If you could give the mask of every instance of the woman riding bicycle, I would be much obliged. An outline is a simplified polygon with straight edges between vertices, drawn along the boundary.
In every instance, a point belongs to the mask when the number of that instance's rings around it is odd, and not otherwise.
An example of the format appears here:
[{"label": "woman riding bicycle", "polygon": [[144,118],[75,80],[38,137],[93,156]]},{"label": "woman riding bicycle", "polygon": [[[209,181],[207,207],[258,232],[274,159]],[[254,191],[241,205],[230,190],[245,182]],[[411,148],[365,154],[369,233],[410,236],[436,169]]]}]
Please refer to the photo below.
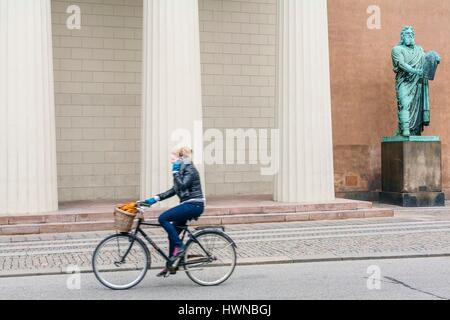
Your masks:
[{"label": "woman riding bicycle", "polygon": [[[192,162],[192,150],[186,146],[172,151],[171,158],[174,186],[169,190],[144,201],[149,205],[153,205],[159,201],[163,201],[177,195],[180,200],[180,204],[160,215],[159,222],[168,234],[169,242],[169,257],[174,261],[185,253],[185,247],[179,236],[182,230],[189,220],[198,219],[204,211],[205,199],[203,195],[199,173]],[[167,266],[156,276],[161,277],[166,276],[168,272],[175,273],[173,270],[169,270],[169,266]]]}]

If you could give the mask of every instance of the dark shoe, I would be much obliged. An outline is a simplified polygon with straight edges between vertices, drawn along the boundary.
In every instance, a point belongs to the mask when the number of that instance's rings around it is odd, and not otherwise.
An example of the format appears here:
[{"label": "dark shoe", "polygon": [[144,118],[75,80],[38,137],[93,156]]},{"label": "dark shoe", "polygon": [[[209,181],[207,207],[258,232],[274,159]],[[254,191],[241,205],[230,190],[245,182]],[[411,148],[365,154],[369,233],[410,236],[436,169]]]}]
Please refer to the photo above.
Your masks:
[{"label": "dark shoe", "polygon": [[165,268],[161,270],[162,271],[158,273],[157,276],[158,277],[167,277],[169,272],[168,268]]}]

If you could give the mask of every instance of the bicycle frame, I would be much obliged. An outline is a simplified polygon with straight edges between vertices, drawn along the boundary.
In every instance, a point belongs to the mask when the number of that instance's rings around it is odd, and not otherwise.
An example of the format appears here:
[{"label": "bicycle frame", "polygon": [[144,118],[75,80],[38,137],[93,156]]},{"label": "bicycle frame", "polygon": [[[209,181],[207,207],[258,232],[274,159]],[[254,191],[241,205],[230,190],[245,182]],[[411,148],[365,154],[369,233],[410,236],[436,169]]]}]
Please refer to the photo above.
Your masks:
[{"label": "bicycle frame", "polygon": [[[135,240],[138,236],[140,234],[156,251],[166,262],[167,264],[173,262],[169,256],[165,254],[163,250],[141,229],[141,226],[160,227],[162,226],[155,223],[145,222],[143,216],[145,211],[139,208],[140,214],[137,225],[133,233],[131,233],[133,236],[133,240],[130,245],[128,249],[122,258],[122,264],[131,250],[134,244]],[[211,255],[202,245],[197,239],[193,233],[189,230],[188,226],[186,226],[181,228],[183,229],[181,238],[183,242],[186,236],[186,235],[200,246],[200,247],[207,256],[208,258],[201,262],[209,262],[215,260]],[[198,264],[199,262],[198,260],[189,264],[184,262],[177,264],[177,266],[184,266],[194,264]]]}]

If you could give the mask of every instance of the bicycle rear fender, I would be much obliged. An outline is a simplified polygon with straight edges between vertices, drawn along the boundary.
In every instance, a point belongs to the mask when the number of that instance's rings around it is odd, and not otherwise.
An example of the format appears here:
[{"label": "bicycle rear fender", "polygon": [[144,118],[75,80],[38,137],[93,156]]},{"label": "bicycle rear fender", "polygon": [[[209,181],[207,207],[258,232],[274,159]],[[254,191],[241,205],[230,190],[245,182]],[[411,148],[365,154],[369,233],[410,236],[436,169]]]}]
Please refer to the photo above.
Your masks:
[{"label": "bicycle rear fender", "polygon": [[225,227],[223,226],[199,226],[201,227],[196,227],[195,229],[196,231],[211,230],[222,230],[220,231],[225,232]]}]

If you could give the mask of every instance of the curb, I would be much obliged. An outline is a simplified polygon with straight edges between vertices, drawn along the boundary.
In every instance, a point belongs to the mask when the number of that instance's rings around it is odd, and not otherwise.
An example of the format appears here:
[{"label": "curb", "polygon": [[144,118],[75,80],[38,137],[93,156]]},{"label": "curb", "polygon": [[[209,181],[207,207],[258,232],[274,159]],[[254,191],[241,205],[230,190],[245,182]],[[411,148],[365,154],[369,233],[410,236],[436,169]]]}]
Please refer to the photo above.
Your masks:
[{"label": "curb", "polygon": [[[450,253],[425,253],[421,254],[398,254],[390,255],[368,256],[345,256],[341,257],[335,256],[317,256],[309,258],[306,257],[302,258],[288,258],[280,257],[275,259],[271,258],[266,259],[262,258],[255,258],[240,259],[244,262],[238,262],[237,267],[243,266],[268,265],[294,264],[336,262],[355,261],[395,260],[406,259],[434,258],[450,257]],[[61,275],[67,275],[72,274],[65,271],[66,268],[54,268],[45,270],[45,269],[39,271],[31,270],[20,270],[8,272],[0,272],[0,279],[5,278],[27,277]],[[80,273],[83,274],[90,274],[94,272],[89,268],[81,268]],[[155,270],[162,267],[164,265],[154,265],[148,270]]]}]

